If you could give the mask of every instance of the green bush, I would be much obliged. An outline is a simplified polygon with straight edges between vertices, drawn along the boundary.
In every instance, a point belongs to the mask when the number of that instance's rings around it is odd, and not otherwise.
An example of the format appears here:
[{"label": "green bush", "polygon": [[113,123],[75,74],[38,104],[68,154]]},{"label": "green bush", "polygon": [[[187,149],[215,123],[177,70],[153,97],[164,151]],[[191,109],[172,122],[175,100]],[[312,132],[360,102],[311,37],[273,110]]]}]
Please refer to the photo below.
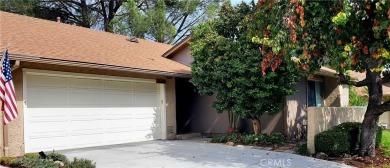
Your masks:
[{"label": "green bush", "polygon": [[74,159],[70,164],[68,167],[71,168],[95,168],[96,166],[97,165],[90,160],[86,159],[80,159],[74,158]]},{"label": "green bush", "polygon": [[0,160],[0,165],[9,166],[10,166],[15,162],[17,158],[13,157],[1,157]]},{"label": "green bush", "polygon": [[296,152],[301,155],[305,155],[306,156],[310,154],[309,149],[308,151],[307,144],[305,143],[303,144],[297,144],[297,148]]},{"label": "green bush", "polygon": [[210,142],[215,143],[222,143],[231,142],[244,144],[244,145],[263,144],[269,145],[270,144],[279,144],[285,141],[285,137],[283,134],[279,133],[272,133],[269,135],[260,134],[258,135],[252,134],[232,133],[231,134],[227,134],[213,137]]},{"label": "green bush", "polygon": [[[345,153],[351,154],[355,154],[358,152],[360,141],[360,136],[362,124],[357,122],[347,122],[336,126],[329,130],[321,133],[315,136],[315,146],[316,152],[323,152],[329,155],[334,156],[339,156]],[[382,128],[378,127],[376,138],[376,146],[378,147],[381,141],[382,132]]]},{"label": "green bush", "polygon": [[349,133],[344,131],[329,130],[320,133],[315,136],[315,146],[316,152],[323,152],[331,156],[339,156],[345,153],[350,153],[350,138]]},{"label": "green bush", "polygon": [[265,137],[264,143],[265,142],[267,144],[279,144],[285,141],[285,136],[283,134],[279,133],[272,133],[270,135],[266,136]]},{"label": "green bush", "polygon": [[44,159],[34,158],[21,157],[12,162],[10,166],[12,167],[23,168],[59,168],[60,166],[51,160]]},{"label": "green bush", "polygon": [[66,156],[57,152],[56,153],[53,149],[53,152],[51,152],[47,154],[46,154],[48,159],[50,159],[54,161],[60,161],[64,163],[65,164],[69,162],[69,161]]},{"label": "green bush", "polygon": [[218,135],[220,136],[216,136],[212,137],[211,141],[209,142],[214,143],[226,143],[227,141],[227,136],[225,135]]},{"label": "green bush", "polygon": [[35,158],[39,159],[40,157],[38,153],[26,153],[24,156],[24,157],[29,158]]}]

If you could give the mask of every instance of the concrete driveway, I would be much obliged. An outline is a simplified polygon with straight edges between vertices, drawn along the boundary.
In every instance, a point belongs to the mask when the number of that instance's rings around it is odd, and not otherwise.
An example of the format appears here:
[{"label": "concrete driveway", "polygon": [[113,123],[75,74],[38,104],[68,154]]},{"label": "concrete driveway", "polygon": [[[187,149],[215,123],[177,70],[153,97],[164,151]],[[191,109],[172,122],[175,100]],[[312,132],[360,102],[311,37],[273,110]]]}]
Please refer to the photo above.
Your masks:
[{"label": "concrete driveway", "polygon": [[152,141],[99,147],[60,151],[70,158],[76,157],[81,158],[86,158],[95,161],[98,168],[114,168],[145,167],[168,168],[173,167],[198,168],[213,167],[211,168],[226,167],[288,167],[296,168],[311,167],[349,167],[349,166],[328,161],[316,159],[288,153],[284,153],[253,149],[249,146],[237,147],[233,147],[222,144],[216,144],[208,143],[203,139],[195,140],[158,141]]}]

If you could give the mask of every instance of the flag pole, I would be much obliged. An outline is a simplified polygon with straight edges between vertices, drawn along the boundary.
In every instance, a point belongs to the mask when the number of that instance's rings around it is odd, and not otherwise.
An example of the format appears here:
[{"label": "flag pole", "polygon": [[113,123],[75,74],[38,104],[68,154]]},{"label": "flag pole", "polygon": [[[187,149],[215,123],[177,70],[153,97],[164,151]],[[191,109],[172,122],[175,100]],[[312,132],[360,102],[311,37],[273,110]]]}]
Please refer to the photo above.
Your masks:
[{"label": "flag pole", "polygon": [[[1,117],[3,129],[3,155],[6,156],[8,155],[5,148],[6,148],[6,137],[4,136],[6,136],[5,132],[6,134],[6,127],[5,129],[6,125],[4,119],[4,112],[5,111],[1,110]],[[0,69],[1,67],[0,71],[2,74],[2,68],[3,68],[2,66],[5,58],[6,52],[7,54],[9,43],[6,48],[6,51],[4,52],[0,61]],[[3,106],[4,104],[2,100],[1,105],[1,109],[3,109]]]},{"label": "flag pole", "polygon": [[[8,155],[8,152],[6,152],[6,143],[7,145],[6,140],[6,124],[4,120],[4,110],[1,110],[1,117],[3,129],[3,155],[6,156]],[[6,48],[6,51],[4,52],[0,61],[0,69],[1,67],[0,72],[2,73],[3,66],[2,66],[5,59],[5,56],[8,50],[9,42]],[[4,104],[2,100],[1,105],[1,109],[3,109],[3,106]]]}]

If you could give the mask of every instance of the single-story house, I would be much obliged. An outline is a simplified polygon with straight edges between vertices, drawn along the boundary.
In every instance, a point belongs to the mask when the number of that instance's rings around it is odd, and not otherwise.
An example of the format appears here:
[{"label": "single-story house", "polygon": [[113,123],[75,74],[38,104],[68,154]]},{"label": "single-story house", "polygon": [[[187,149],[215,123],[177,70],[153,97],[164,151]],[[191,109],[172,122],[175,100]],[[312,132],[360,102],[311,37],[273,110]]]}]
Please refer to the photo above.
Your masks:
[{"label": "single-story house", "polygon": [[15,156],[30,152],[58,150],[132,142],[157,139],[174,139],[176,134],[176,120],[175,77],[190,77],[190,68],[178,62],[162,57],[163,53],[170,49],[171,45],[143,40],[51,21],[34,18],[0,11],[0,48],[1,56],[8,46],[11,63],[19,116],[4,128],[0,128],[0,146],[0,155]]},{"label": "single-story house", "polygon": [[[210,107],[214,97],[199,95],[189,81],[191,58],[189,53],[188,38],[174,46],[60,23],[0,11],[0,51],[5,51],[8,47],[11,63],[19,116],[9,124],[0,128],[0,156],[16,156],[31,152],[59,150],[116,144],[159,139],[175,139],[177,134],[194,133],[226,133],[228,122],[227,113],[219,114]],[[299,137],[305,126],[307,116],[306,111],[307,106],[345,106],[345,88],[338,86],[336,72],[323,67],[314,79],[305,78],[295,86],[299,92],[286,98],[286,102],[282,112],[274,116],[263,116],[263,132],[281,132],[292,138]]]},{"label": "single-story house", "polygon": [[[261,120],[261,125],[262,133],[281,132],[291,139],[297,139],[302,137],[302,134],[305,134],[307,123],[307,107],[344,107],[348,106],[349,96],[349,90],[347,86],[338,85],[338,76],[336,71],[323,66],[314,78],[304,78],[294,86],[298,92],[286,98],[284,106],[279,113],[273,116],[263,116]],[[189,79],[176,79],[176,89],[177,107],[176,109],[178,134],[195,132],[207,134],[221,133],[225,133],[228,127],[228,117],[227,113],[218,114],[211,106],[212,102],[215,100],[215,96],[201,96],[194,92],[195,88],[190,84]],[[190,55],[189,41],[191,37],[188,37],[177,44],[165,53],[163,56],[181,63],[190,66],[193,59]],[[252,131],[252,126],[250,121],[241,120],[240,129],[247,131]]]}]

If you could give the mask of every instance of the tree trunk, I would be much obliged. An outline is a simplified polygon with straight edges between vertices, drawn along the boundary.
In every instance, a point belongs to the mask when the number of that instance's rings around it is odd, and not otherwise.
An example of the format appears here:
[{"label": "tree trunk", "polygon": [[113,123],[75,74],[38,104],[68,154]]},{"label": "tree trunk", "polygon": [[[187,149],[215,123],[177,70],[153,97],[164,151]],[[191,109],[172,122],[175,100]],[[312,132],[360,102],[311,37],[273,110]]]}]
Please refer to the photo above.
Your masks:
[{"label": "tree trunk", "polygon": [[375,157],[375,147],[376,137],[376,133],[378,126],[378,124],[379,116],[375,116],[371,115],[372,116],[366,116],[363,121],[363,123],[361,135],[360,140],[360,156],[366,156]]},{"label": "tree trunk", "polygon": [[360,137],[360,146],[359,155],[362,156],[366,156],[375,157],[375,145],[376,133],[378,126],[379,115],[375,115],[373,109],[377,108],[382,102],[382,95],[383,95],[381,78],[380,73],[376,72],[372,72],[369,70],[367,70],[366,77],[366,79],[371,82],[368,85],[369,99],[367,109],[364,117],[363,124]]},{"label": "tree trunk", "polygon": [[261,127],[260,120],[257,118],[253,118],[255,119],[252,119],[253,128],[255,135],[257,135],[261,133]]}]

